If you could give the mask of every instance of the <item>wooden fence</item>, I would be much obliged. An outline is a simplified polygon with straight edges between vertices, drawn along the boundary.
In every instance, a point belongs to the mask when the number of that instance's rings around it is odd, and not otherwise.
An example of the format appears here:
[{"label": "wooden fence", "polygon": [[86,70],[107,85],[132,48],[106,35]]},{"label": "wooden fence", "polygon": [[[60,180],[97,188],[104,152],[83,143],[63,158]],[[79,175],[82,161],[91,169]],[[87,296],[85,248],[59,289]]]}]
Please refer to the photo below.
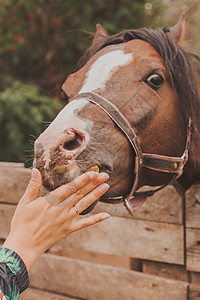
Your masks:
[{"label": "wooden fence", "polygon": [[[30,272],[30,288],[21,295],[21,300],[34,300],[38,299],[47,300],[83,299],[118,300],[132,299],[137,300],[195,300],[200,299],[200,185],[194,185],[185,194],[171,186],[165,188],[150,199],[131,217],[121,205],[111,205],[100,203],[95,207],[95,212],[106,211],[113,216],[104,222],[71,235],[60,242],[43,255]],[[22,164],[0,163],[0,240],[4,240],[8,234],[10,221],[16,205],[25,189],[30,177],[30,170],[24,168]]]}]

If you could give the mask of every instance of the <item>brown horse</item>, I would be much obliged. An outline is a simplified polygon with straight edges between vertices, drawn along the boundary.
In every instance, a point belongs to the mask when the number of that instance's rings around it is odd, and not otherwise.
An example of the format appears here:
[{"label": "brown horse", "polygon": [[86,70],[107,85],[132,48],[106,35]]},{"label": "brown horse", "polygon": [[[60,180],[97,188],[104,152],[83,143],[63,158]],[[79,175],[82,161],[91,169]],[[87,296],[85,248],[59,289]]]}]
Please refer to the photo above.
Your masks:
[{"label": "brown horse", "polygon": [[[184,16],[182,16],[178,24],[170,29],[156,30],[143,28],[135,30],[127,30],[113,36],[109,36],[99,24],[91,47],[81,60],[82,66],[78,71],[67,78],[62,88],[69,102],[50,125],[39,137],[35,143],[35,167],[39,169],[42,175],[44,185],[49,191],[71,180],[91,167],[98,165],[101,171],[107,172],[110,176],[109,182],[110,188],[102,200],[112,203],[120,202],[123,196],[129,195],[128,200],[136,198],[135,190],[144,185],[156,186],[165,185],[176,179],[186,188],[200,179],[200,159],[198,154],[200,142],[199,133],[200,105],[196,80],[190,62],[190,56],[179,44],[181,39]],[[130,203],[126,204],[130,207]]]}]

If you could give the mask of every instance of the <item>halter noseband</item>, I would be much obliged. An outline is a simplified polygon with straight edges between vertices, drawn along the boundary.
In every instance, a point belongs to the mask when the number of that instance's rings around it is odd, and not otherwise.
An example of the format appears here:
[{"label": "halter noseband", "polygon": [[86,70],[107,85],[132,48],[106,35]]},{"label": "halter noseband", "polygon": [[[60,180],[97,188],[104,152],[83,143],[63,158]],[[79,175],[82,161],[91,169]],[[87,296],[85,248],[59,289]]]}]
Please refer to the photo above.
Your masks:
[{"label": "halter noseband", "polygon": [[[155,154],[143,153],[142,152],[137,136],[128,121],[115,105],[103,97],[93,92],[86,92],[77,95],[73,100],[76,100],[84,98],[95,104],[103,110],[113,121],[121,130],[126,136],[135,152],[135,166],[134,171],[135,177],[134,181],[133,186],[129,194],[125,197],[122,196],[110,198],[106,201],[113,200],[119,200],[119,202],[123,202],[127,210],[132,214],[143,204],[148,197],[153,195],[157,191],[161,189],[178,178],[182,175],[184,166],[188,160],[188,155],[190,146],[191,138],[191,118],[189,121],[187,131],[187,138],[186,142],[185,149],[181,157],[173,157]],[[160,187],[155,190],[145,191],[147,192],[136,192],[137,187],[138,185],[139,177],[142,167],[148,168],[152,170],[162,172],[174,174],[173,179],[167,184]]]}]

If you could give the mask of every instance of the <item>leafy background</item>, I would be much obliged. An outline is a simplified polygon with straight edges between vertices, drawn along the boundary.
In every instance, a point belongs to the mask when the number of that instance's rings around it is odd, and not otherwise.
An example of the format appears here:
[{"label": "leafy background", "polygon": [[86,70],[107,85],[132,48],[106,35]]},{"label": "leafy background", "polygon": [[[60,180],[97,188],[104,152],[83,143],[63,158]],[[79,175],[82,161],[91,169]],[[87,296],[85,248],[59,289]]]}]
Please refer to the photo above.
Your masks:
[{"label": "leafy background", "polygon": [[91,43],[96,24],[101,23],[110,35],[128,28],[149,27],[165,27],[175,25],[182,11],[186,12],[187,18],[185,40],[185,47],[192,52],[200,53],[200,40],[198,40],[199,32],[200,5],[199,0],[151,0],[147,1],[141,0],[48,0],[0,0],[0,70],[1,74],[0,89],[0,160],[7,161],[24,162],[28,167],[32,163],[34,139],[41,133],[61,108],[65,105],[65,101],[60,94],[60,87],[69,73],[77,70],[77,62]]}]

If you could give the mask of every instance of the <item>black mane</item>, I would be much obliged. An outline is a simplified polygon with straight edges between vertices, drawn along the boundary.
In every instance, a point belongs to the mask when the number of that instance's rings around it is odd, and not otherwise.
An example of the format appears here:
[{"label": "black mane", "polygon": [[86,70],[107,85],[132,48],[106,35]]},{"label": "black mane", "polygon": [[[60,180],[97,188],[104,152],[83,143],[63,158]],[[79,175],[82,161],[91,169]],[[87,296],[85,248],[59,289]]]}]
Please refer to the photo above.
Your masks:
[{"label": "black mane", "polygon": [[[188,118],[192,119],[193,128],[195,128],[198,121],[199,123],[200,115],[200,101],[199,97],[197,81],[197,77],[191,65],[191,59],[194,55],[186,51],[180,46],[177,44],[170,34],[170,30],[166,29],[160,29],[152,30],[154,29],[140,28],[142,29],[131,30],[127,30],[115,35],[111,36],[101,45],[98,48],[94,49],[89,48],[84,55],[80,61],[81,66],[85,65],[89,58],[101,49],[109,45],[116,44],[124,43],[134,39],[138,39],[143,40],[147,42],[152,45],[162,58],[166,69],[170,77],[172,86],[173,86],[178,96],[179,104],[185,118],[186,125],[188,122]],[[199,60],[200,60],[199,56],[194,56]]]}]

